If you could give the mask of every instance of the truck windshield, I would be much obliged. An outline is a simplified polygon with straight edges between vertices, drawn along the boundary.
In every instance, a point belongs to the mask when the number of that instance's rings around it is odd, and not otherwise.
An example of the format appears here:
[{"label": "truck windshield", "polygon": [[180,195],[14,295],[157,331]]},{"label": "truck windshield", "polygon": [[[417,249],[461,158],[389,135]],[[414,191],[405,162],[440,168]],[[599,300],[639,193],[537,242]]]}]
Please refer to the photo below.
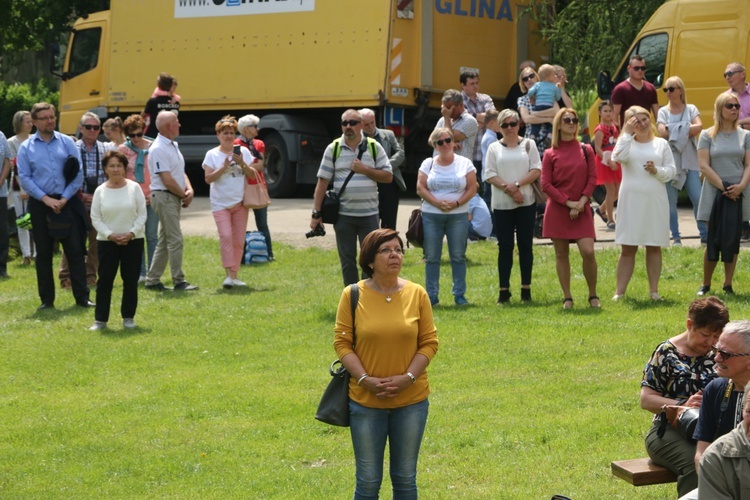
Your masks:
[{"label": "truck windshield", "polygon": [[663,83],[668,44],[668,35],[665,33],[657,33],[659,34],[647,35],[639,40],[628,55],[628,60],[623,61],[623,66],[619,69],[614,83],[616,84],[621,82],[628,78],[628,73],[627,68],[629,59],[632,55],[639,54],[645,59],[647,69],[645,76],[646,80],[651,83],[658,89]]},{"label": "truck windshield", "polygon": [[91,29],[77,30],[74,35],[69,62],[68,77],[74,77],[89,71],[97,66],[102,28],[92,28]]}]

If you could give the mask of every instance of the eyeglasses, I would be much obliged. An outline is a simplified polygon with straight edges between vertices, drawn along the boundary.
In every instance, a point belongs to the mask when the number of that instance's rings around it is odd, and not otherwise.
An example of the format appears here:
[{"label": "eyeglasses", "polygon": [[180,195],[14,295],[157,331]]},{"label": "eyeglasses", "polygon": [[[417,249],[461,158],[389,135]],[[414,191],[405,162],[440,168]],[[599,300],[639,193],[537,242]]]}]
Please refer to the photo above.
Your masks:
[{"label": "eyeglasses", "polygon": [[437,140],[436,143],[438,146],[442,146],[444,144],[449,144],[452,142],[452,138],[448,137],[448,138]]},{"label": "eyeglasses", "polygon": [[735,74],[741,73],[745,71],[743,70],[731,70],[729,71],[728,71],[723,74],[724,78],[730,78]]},{"label": "eyeglasses", "polygon": [[670,93],[675,91],[679,89],[680,88],[674,87],[666,87],[662,90],[666,93]]},{"label": "eyeglasses", "polygon": [[361,121],[351,119],[353,120],[343,120],[341,123],[342,127],[344,127],[348,126],[353,127],[361,123]]},{"label": "eyeglasses", "polygon": [[729,359],[733,357],[743,357],[750,356],[750,353],[734,353],[728,352],[719,348],[715,345],[713,345],[712,348],[715,352],[716,354],[720,354],[724,359]]},{"label": "eyeglasses", "polygon": [[725,108],[729,110],[734,109],[739,110],[741,109],[741,105],[738,103],[726,103],[724,106]]},{"label": "eyeglasses", "polygon": [[646,66],[631,66],[631,68],[635,71],[646,71]]},{"label": "eyeglasses", "polygon": [[534,79],[536,76],[533,74],[531,74],[521,78],[522,82],[526,82],[531,79]]},{"label": "eyeglasses", "polygon": [[506,122],[501,124],[500,126],[502,129],[511,128],[518,126],[518,122],[516,121],[512,121],[514,122]]},{"label": "eyeglasses", "polygon": [[569,117],[565,117],[561,120],[566,124],[577,124],[579,123],[579,119],[576,117],[571,118]]},{"label": "eyeglasses", "polygon": [[388,255],[396,253],[394,254],[401,256],[405,253],[404,252],[403,249],[399,248],[391,248],[385,247],[380,249],[376,252],[380,255]]},{"label": "eyeglasses", "polygon": [[83,125],[83,128],[90,131],[93,130],[100,130],[101,126],[99,125],[95,125],[85,124],[87,125]]},{"label": "eyeglasses", "polygon": [[127,134],[129,138],[142,138],[144,135],[143,131],[139,133],[131,133]]},{"label": "eyeglasses", "polygon": [[258,128],[258,124],[250,124],[252,125],[248,125],[247,128],[254,127],[254,128]]}]

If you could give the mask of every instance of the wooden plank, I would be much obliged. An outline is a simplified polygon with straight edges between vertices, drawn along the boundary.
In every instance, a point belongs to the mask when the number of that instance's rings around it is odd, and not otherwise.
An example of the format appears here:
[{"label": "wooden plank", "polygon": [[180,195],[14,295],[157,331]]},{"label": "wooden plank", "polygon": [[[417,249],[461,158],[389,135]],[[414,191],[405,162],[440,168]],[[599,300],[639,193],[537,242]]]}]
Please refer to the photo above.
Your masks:
[{"label": "wooden plank", "polygon": [[670,470],[655,464],[648,458],[612,461],[611,466],[612,474],[635,486],[641,486],[676,482],[677,478]]}]

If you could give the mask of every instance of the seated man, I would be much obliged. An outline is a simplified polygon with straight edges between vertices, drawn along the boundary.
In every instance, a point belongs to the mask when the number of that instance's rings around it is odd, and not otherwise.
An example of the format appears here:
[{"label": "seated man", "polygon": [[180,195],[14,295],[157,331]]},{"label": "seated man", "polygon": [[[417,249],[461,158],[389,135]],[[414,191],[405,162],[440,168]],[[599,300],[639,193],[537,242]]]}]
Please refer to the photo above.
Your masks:
[{"label": "seated man", "polygon": [[492,232],[492,218],[489,210],[486,204],[477,192],[469,201],[469,215],[470,225],[468,235],[470,241],[483,240],[489,238]]}]

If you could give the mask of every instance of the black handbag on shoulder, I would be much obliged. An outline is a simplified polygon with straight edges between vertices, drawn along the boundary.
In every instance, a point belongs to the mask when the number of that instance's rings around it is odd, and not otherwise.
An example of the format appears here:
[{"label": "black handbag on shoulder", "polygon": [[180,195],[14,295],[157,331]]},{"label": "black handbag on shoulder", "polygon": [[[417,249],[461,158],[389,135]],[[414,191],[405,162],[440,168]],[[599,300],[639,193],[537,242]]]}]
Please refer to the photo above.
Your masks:
[{"label": "black handbag on shoulder", "polygon": [[[325,390],[319,404],[314,418],[330,425],[349,427],[349,388],[350,374],[338,358],[330,364],[329,372],[332,378]],[[354,339],[353,346],[356,339],[354,324],[356,308],[358,303],[359,291],[357,283],[350,285],[351,293],[350,298],[352,318],[352,334]]]}]

